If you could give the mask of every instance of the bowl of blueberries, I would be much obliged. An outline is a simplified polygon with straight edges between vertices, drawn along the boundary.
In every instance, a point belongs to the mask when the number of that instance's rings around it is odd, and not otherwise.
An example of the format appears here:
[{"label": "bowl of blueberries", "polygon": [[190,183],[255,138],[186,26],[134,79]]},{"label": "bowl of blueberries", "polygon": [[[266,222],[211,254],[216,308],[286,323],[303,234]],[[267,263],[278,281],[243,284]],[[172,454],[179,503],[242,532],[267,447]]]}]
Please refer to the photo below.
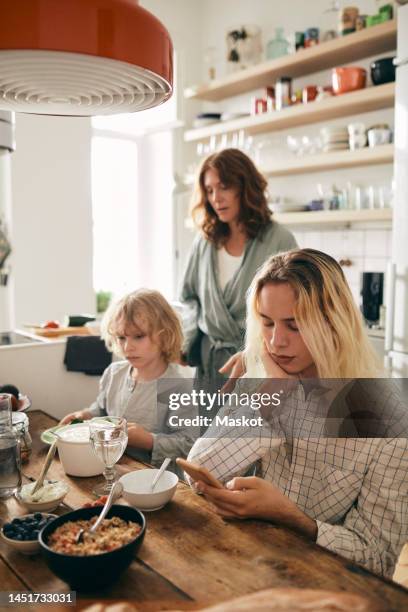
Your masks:
[{"label": "bowl of blueberries", "polygon": [[4,523],[0,532],[1,538],[12,548],[24,554],[34,554],[40,551],[40,545],[38,537],[40,531],[58,516],[57,515],[37,512],[35,513],[27,514],[14,518],[12,521]]}]

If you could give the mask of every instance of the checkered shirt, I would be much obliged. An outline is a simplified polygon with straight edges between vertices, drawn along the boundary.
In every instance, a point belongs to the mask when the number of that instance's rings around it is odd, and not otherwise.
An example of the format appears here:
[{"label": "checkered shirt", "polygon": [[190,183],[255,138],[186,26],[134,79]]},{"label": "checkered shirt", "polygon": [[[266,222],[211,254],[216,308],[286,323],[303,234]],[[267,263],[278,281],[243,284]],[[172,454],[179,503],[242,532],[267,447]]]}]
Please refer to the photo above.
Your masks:
[{"label": "checkered shirt", "polygon": [[[245,432],[237,427],[234,433],[231,427],[212,425],[203,437],[197,440],[189,453],[188,460],[206,467],[221,481],[226,482],[233,477],[247,474],[250,468],[255,467],[258,475],[274,484],[307,515],[317,522],[317,544],[350,559],[381,575],[391,577],[397,557],[408,536],[408,430],[405,419],[397,418],[406,408],[385,380],[371,382],[371,397],[374,393],[378,405],[387,406],[393,427],[388,427],[386,437],[337,437],[325,435],[327,408],[333,398],[321,388],[314,388],[306,395],[301,383],[289,393],[280,407],[260,426]],[[254,411],[250,408],[229,404],[218,413],[220,417],[254,416]],[[348,387],[342,382],[337,392]]]}]

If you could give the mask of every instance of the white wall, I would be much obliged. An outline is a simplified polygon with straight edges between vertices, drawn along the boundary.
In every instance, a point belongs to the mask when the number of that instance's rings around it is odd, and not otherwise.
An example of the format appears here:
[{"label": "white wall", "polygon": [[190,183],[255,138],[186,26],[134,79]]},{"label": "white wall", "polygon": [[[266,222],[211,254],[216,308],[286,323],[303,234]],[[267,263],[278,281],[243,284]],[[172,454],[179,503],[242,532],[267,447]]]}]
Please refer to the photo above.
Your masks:
[{"label": "white wall", "polygon": [[82,118],[51,117],[19,114],[16,118],[16,150],[12,157],[12,174],[13,278],[15,313],[15,322],[18,327],[24,322],[34,323],[49,319],[62,319],[65,314],[95,311],[95,301],[92,285],[92,227],[90,175],[90,120]]}]

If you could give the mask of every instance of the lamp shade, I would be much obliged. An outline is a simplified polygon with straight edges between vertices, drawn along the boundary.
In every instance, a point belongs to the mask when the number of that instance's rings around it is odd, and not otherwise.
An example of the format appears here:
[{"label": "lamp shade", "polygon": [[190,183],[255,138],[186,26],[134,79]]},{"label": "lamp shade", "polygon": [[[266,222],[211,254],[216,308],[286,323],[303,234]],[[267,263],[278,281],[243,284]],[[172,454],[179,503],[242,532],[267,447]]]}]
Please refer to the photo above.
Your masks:
[{"label": "lamp shade", "polygon": [[173,49],[169,33],[157,18],[138,5],[138,0],[0,0],[0,109],[40,114],[85,116],[124,113],[148,109],[165,101],[172,95],[173,77]]}]

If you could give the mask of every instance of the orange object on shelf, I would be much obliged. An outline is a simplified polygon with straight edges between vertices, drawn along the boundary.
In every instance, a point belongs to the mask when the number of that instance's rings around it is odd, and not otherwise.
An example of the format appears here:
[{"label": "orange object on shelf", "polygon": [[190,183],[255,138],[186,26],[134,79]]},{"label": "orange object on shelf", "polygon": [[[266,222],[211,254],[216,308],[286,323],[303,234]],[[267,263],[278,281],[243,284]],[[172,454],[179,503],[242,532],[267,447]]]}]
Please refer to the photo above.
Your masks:
[{"label": "orange object on shelf", "polygon": [[365,88],[367,76],[367,71],[360,67],[338,67],[332,69],[332,85],[334,94],[339,95],[348,92]]}]

